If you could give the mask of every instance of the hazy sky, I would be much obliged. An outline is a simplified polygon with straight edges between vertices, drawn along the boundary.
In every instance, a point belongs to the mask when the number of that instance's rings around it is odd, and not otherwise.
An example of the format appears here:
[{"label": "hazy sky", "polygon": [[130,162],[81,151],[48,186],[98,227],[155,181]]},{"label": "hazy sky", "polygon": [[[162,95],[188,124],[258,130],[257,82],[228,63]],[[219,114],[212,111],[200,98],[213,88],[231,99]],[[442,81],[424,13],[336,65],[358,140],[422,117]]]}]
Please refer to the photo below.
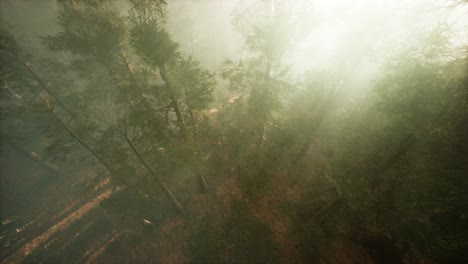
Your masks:
[{"label": "hazy sky", "polygon": [[[284,62],[293,66],[294,72],[302,72],[311,69],[333,69],[338,66],[358,68],[364,65],[370,72],[373,66],[366,61],[369,57],[378,54],[381,60],[392,53],[396,49],[403,49],[415,40],[418,34],[443,24],[451,28],[459,45],[468,43],[468,6],[466,5],[454,10],[447,7],[453,1],[401,0],[397,1],[387,0],[267,0],[169,0],[168,27],[174,39],[180,43],[182,51],[199,59],[205,67],[214,69],[226,59],[246,56],[246,50],[243,45],[242,36],[233,25],[233,18],[238,13],[247,26],[257,23],[274,12],[275,8],[286,10],[291,24],[290,31],[296,33],[284,57]],[[33,40],[40,36],[57,31],[54,0],[2,0],[0,4],[2,25],[12,30],[24,40]]]}]

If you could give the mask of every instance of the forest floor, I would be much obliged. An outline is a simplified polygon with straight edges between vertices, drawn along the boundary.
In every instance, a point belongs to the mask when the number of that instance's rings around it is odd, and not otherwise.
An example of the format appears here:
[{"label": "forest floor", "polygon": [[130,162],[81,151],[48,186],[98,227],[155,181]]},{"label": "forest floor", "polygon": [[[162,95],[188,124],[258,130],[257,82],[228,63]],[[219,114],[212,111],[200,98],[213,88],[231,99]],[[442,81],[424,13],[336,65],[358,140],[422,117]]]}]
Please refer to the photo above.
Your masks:
[{"label": "forest floor", "polygon": [[[184,214],[173,214],[157,222],[146,219],[138,219],[137,224],[129,225],[119,220],[115,213],[99,206],[104,201],[116,193],[122,191],[123,187],[110,185],[108,178],[99,176],[93,171],[85,170],[63,179],[52,179],[40,184],[42,178],[50,177],[37,166],[33,165],[26,170],[14,172],[21,175],[29,175],[29,187],[21,190],[28,198],[17,198],[28,201],[16,212],[11,210],[17,217],[5,217],[2,213],[1,263],[43,262],[55,263],[199,263],[193,253],[193,239],[206,239],[196,237],[203,222],[211,218],[209,235],[215,235],[217,227],[225,225],[233,215],[232,206],[234,202],[241,202],[248,217],[268,227],[270,237],[274,245],[277,263],[304,263],[295,238],[294,219],[295,212],[290,208],[296,208],[300,201],[305,184],[296,184],[292,186],[285,173],[277,175],[273,181],[269,191],[252,197],[248,195],[242,190],[236,170],[229,164],[225,175],[207,178],[210,185],[209,191],[191,194],[185,205],[186,210]],[[321,248],[321,263],[372,263],[362,248],[345,241],[335,241]],[[234,254],[228,245],[221,254]],[[23,181],[8,183],[20,186]],[[193,185],[193,181],[189,181],[181,185]],[[242,232],[252,232],[248,228]],[[217,240],[224,238],[218,234]],[[305,181],[311,180],[306,177]]]}]

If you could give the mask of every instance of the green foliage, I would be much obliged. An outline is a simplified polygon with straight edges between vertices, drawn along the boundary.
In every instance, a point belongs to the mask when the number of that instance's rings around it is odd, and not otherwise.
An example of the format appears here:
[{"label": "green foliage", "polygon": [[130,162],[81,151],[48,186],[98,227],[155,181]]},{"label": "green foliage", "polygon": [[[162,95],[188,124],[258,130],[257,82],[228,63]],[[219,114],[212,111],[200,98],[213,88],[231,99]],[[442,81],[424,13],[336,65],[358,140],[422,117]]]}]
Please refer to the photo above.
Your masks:
[{"label": "green foliage", "polygon": [[212,94],[215,87],[216,82],[214,74],[200,67],[199,62],[189,57],[187,58],[180,58],[175,63],[171,64],[170,69],[171,76],[174,81],[174,85],[180,90],[183,91],[185,103],[190,110],[205,110],[213,100]]},{"label": "green foliage", "polygon": [[62,31],[53,36],[47,36],[45,39],[46,44],[53,50],[66,50],[78,55],[92,56],[102,63],[110,60],[114,53],[118,51],[126,37],[126,33],[125,22],[123,18],[110,3],[89,3],[83,2],[79,4],[65,2],[60,5],[60,9],[58,18]]},{"label": "green foliage", "polygon": [[[261,21],[243,31],[247,56],[224,62],[220,74],[227,84],[226,97],[217,102],[212,95],[219,87],[214,73],[204,69],[198,61],[182,52],[167,28],[167,3],[163,0],[131,0],[126,14],[111,0],[62,1],[58,3],[58,32],[42,38],[49,50],[41,56],[29,55],[8,31],[0,31],[0,114],[3,136],[26,145],[30,144],[49,161],[71,168],[105,168],[115,185],[126,185],[125,189],[102,204],[105,208],[122,214],[126,225],[139,225],[141,217],[157,224],[174,216],[156,178],[168,186],[193,213],[193,196],[204,200],[208,195],[198,193],[194,183],[198,174],[213,176],[214,184],[230,176],[248,201],[270,194],[283,177],[291,179],[289,190],[303,192],[302,202],[280,201],[288,206],[286,216],[298,211],[294,224],[298,246],[306,262],[320,262],[320,246],[336,240],[349,240],[367,247],[370,253],[379,242],[395,250],[395,259],[403,261],[403,255],[425,255],[441,263],[467,263],[468,189],[468,131],[466,54],[451,54],[450,43],[443,28],[420,37],[420,43],[389,59],[378,78],[368,85],[369,94],[349,98],[351,85],[345,80],[352,72],[328,72],[310,71],[294,82],[282,56],[291,50],[294,31],[288,32],[294,19],[283,15],[280,7],[269,16],[244,18]],[[251,204],[234,200],[229,208],[211,208],[205,215],[193,214],[195,219],[183,218],[194,225],[189,244],[193,263],[276,263],[280,248],[274,242],[268,225],[257,219]]]},{"label": "green foliage", "polygon": [[163,29],[159,29],[156,24],[138,24],[134,25],[131,31],[131,42],[134,47],[139,55],[148,63],[154,66],[163,67],[172,59],[176,56],[178,45],[170,39],[169,33]]},{"label": "green foliage", "polygon": [[[466,160],[466,153],[464,147],[456,148],[464,143],[466,136],[458,136],[460,124],[465,122],[467,114],[464,107],[466,103],[466,77],[453,68],[459,67],[465,63],[458,61],[447,62],[439,57],[434,57],[433,53],[416,49],[399,56],[388,64],[385,74],[374,83],[373,94],[360,102],[360,106],[344,110],[345,115],[333,115],[334,131],[326,137],[335,154],[328,161],[328,172],[319,176],[336,189],[339,199],[343,200],[348,212],[341,220],[337,218],[329,218],[333,228],[346,230],[345,235],[350,236],[358,232],[364,241],[373,237],[388,237],[394,244],[409,248],[443,262],[459,262],[467,256],[460,253],[466,245],[466,234],[461,235],[459,229],[466,224],[466,219],[461,212],[467,211],[460,186],[466,186],[466,165],[461,165],[460,160]],[[439,41],[428,49],[440,55],[443,49],[444,41]],[[317,215],[307,218],[314,223],[321,220]],[[318,196],[321,191],[313,191]],[[305,127],[297,130],[310,130]],[[334,215],[339,215],[338,209]],[[320,92],[316,92],[319,99]]]},{"label": "green foliage", "polygon": [[132,9],[130,15],[131,28],[130,31],[130,40],[136,51],[144,61],[153,66],[164,68],[167,63],[171,60],[174,59],[178,52],[178,45],[172,41],[168,32],[164,28],[166,20],[165,17],[165,1],[142,0],[144,1],[132,1]]},{"label": "green foliage", "polygon": [[8,32],[1,28],[0,33],[0,74],[2,82],[2,86],[4,85],[8,85],[9,82],[17,83],[21,84],[23,82],[32,81],[28,78],[22,78],[21,72],[22,68],[17,62],[19,58],[27,56],[18,45],[16,41],[12,35]]},{"label": "green foliage", "polygon": [[163,0],[130,0],[132,7],[130,11],[130,22],[133,24],[139,24],[154,23],[157,25],[161,25],[165,24],[167,19],[166,14],[167,10],[166,9],[167,3]]}]

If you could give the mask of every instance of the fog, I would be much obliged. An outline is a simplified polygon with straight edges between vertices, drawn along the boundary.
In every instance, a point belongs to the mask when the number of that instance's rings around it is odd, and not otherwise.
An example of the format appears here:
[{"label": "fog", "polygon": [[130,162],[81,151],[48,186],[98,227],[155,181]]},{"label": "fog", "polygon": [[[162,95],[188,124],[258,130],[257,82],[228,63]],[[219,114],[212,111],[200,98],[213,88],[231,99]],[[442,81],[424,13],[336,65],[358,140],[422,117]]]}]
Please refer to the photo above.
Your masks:
[{"label": "fog", "polygon": [[403,263],[468,263],[467,197],[468,176],[468,2],[464,0],[45,0],[1,0],[0,5],[0,179],[0,263]]},{"label": "fog", "polygon": [[[284,30],[288,33],[288,42],[292,44],[284,54],[284,62],[293,66],[297,74],[312,69],[325,69],[330,70],[344,64],[356,65],[370,57],[387,57],[396,52],[401,52],[417,42],[420,35],[441,26],[449,27],[454,46],[463,46],[467,40],[467,29],[466,6],[454,8],[453,1],[439,1],[408,0],[402,1],[369,0],[349,1],[342,0],[326,1],[280,1],[226,0],[222,1],[208,0],[177,0],[168,2],[168,29],[179,44],[183,52],[200,60],[204,66],[215,69],[228,58],[241,58],[246,55],[242,33],[269,20],[278,9],[288,25]],[[57,31],[55,13],[57,8],[53,0],[43,0],[39,1],[25,0],[16,1],[6,0],[1,3],[1,17],[3,26],[14,30],[17,35],[28,41],[34,41],[38,38]],[[124,15],[128,6],[124,1],[117,1]]]}]

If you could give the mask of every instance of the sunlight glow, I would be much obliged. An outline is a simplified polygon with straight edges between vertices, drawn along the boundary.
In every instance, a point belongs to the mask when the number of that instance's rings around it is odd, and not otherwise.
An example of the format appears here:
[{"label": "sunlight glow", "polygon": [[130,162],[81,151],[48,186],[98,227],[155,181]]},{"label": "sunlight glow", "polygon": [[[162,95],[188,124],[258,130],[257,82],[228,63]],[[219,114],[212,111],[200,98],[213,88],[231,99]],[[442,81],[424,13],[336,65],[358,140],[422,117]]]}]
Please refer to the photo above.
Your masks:
[{"label": "sunlight glow", "polygon": [[[345,57],[356,57],[355,63],[359,63],[359,56],[372,50],[385,55],[391,54],[396,47],[400,48],[411,45],[420,34],[434,29],[444,24],[453,29],[454,33],[453,38],[457,38],[459,44],[466,43],[466,31],[468,24],[467,18],[461,19],[460,13],[467,13],[459,10],[451,12],[446,3],[439,1],[410,1],[360,0],[356,1],[334,0],[316,0],[314,1],[298,1],[291,13],[298,14],[307,10],[302,16],[297,16],[296,29],[302,34],[299,34],[294,48],[287,57],[288,62],[295,65],[296,70],[302,71],[320,65],[320,67],[333,67]],[[458,19],[453,19],[453,16],[458,16]]]}]

